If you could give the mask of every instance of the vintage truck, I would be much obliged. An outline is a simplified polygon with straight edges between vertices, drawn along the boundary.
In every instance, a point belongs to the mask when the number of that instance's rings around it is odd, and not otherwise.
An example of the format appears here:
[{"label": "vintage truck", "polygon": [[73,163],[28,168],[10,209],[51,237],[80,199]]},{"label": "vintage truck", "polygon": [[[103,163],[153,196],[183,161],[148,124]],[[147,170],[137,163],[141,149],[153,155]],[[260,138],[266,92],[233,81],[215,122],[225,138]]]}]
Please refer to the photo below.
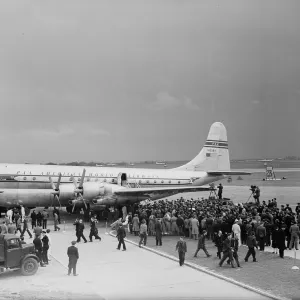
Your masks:
[{"label": "vintage truck", "polygon": [[37,272],[39,265],[39,260],[35,253],[35,248],[33,244],[22,244],[20,238],[13,234],[0,234],[0,273],[7,269],[20,269],[22,275],[27,276],[33,275]]}]

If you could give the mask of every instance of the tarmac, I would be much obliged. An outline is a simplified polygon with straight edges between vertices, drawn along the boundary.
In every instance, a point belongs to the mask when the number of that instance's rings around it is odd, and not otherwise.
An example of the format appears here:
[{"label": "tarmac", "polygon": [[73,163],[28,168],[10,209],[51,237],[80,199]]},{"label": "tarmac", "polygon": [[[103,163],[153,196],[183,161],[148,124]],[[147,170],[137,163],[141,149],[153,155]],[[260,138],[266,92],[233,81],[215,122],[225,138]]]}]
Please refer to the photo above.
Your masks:
[{"label": "tarmac", "polygon": [[[67,272],[68,258],[66,252],[72,240],[75,240],[75,234],[73,226],[68,224],[63,232],[64,226],[61,226],[61,231],[51,233],[52,245],[51,253],[52,259],[58,261],[65,269],[65,276],[77,286],[81,284],[84,286],[88,285],[90,288],[88,292],[106,299],[205,299],[270,299],[268,298],[218,278],[209,275],[187,266],[180,267],[178,263],[141,248],[129,243],[126,246],[128,251],[121,251],[116,249],[117,245],[117,239],[109,235],[105,235],[105,228],[98,228],[103,241],[97,241],[85,243],[82,242],[77,244],[80,256],[77,266],[78,277],[67,276]],[[88,240],[88,230],[85,230],[85,235]],[[174,255],[177,255],[174,244]]]}]

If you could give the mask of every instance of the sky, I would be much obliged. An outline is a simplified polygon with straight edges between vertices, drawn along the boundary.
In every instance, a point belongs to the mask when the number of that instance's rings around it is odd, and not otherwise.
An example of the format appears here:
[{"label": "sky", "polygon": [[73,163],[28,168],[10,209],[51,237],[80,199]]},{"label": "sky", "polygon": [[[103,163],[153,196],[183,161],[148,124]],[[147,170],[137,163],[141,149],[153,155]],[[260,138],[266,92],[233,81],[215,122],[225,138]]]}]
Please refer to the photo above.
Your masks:
[{"label": "sky", "polygon": [[25,162],[38,163],[45,162],[98,161],[189,160],[197,154],[204,144],[211,124],[216,121],[223,122],[227,129],[231,159],[281,157],[289,155],[300,155],[300,25],[300,2],[296,0],[247,0],[184,0],[90,0],[86,1],[68,0],[23,1],[11,0],[2,0],[0,12],[0,162],[21,163]]}]

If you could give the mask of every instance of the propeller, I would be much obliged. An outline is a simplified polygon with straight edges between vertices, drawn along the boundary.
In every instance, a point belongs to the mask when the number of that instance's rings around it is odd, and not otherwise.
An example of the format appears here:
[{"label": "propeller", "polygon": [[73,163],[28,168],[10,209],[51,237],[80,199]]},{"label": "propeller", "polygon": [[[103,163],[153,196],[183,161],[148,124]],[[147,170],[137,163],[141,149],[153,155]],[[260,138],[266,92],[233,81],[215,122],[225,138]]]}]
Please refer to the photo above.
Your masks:
[{"label": "propeller", "polygon": [[[84,204],[86,209],[87,209],[87,205],[84,198],[83,197],[83,186],[86,170],[87,169],[84,169],[78,186],[77,187],[77,183],[72,174],[71,177],[71,178],[74,184],[75,188],[74,193],[75,193],[75,197],[80,198],[80,200],[82,200]],[[76,201],[74,201],[73,208],[72,207],[72,212],[74,211],[76,203]]]},{"label": "propeller", "polygon": [[60,193],[59,186],[60,186],[61,178],[61,173],[59,173],[59,177],[57,182],[56,185],[56,187],[53,181],[51,176],[49,176],[49,178],[52,188],[54,191],[52,193],[57,200],[59,204],[59,205],[61,209],[61,205],[59,197]]}]

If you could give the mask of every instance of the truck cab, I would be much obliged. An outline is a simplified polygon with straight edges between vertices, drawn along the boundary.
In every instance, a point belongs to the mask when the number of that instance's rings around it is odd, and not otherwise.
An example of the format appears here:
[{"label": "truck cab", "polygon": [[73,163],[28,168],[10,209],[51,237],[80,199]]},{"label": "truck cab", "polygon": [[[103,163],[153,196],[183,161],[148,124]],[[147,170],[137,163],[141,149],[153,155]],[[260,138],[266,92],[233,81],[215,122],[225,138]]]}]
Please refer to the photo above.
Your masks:
[{"label": "truck cab", "polygon": [[22,244],[20,239],[16,235],[10,234],[0,234],[0,269],[3,273],[3,270],[8,268],[13,269],[20,269],[22,274],[26,276],[33,275],[37,272],[38,268],[39,260],[35,253],[35,248],[33,244]]}]

